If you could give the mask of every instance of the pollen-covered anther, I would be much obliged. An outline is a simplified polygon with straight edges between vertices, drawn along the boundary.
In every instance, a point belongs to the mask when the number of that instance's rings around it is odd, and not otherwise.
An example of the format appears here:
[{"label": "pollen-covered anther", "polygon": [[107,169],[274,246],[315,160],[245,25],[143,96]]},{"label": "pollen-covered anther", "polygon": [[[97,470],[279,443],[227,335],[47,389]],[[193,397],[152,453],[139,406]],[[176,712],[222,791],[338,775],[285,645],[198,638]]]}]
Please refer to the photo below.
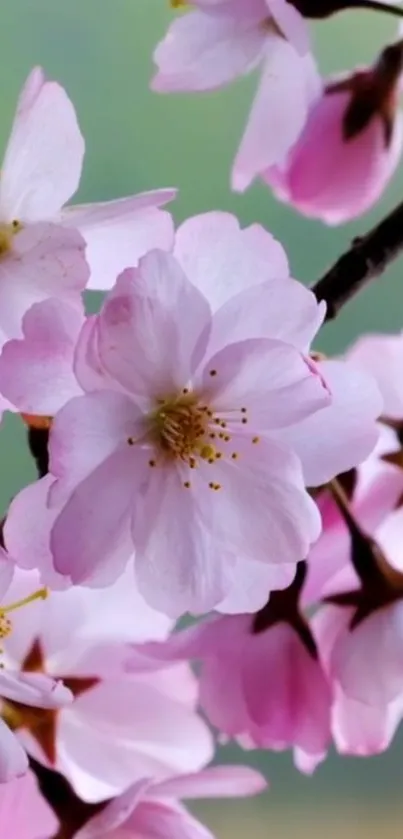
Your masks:
[{"label": "pollen-covered anther", "polygon": [[19,221],[15,219],[10,223],[4,223],[0,224],[0,257],[7,255],[12,249],[13,241],[13,237],[22,229],[22,225]]},{"label": "pollen-covered anther", "polygon": [[12,630],[12,624],[10,619],[4,615],[0,615],[0,638],[5,638],[9,636]]},{"label": "pollen-covered anther", "polygon": [[260,442],[260,438],[257,436],[256,436],[252,438],[252,444],[258,444]]}]

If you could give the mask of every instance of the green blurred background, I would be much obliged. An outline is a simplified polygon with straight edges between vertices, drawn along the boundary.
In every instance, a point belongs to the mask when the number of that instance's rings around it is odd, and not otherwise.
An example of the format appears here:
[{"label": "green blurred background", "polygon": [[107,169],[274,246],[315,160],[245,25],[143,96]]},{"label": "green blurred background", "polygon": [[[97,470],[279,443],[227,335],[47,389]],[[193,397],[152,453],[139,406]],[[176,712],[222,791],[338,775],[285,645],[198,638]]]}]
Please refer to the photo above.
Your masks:
[{"label": "green blurred background", "polygon": [[[66,87],[77,109],[87,144],[87,156],[78,201],[96,201],[163,186],[179,186],[180,195],[172,210],[178,222],[189,215],[215,208],[234,211],[244,225],[258,221],[272,231],[286,247],[295,277],[310,283],[320,276],[356,234],[364,231],[403,195],[403,175],[401,169],[379,207],[354,225],[333,230],[303,219],[273,200],[265,187],[256,184],[244,197],[230,194],[229,172],[256,81],[252,77],[215,94],[162,97],[147,90],[152,70],[152,50],[173,15],[167,0],[0,0],[0,143],[6,142],[19,89],[33,64],[40,64]],[[368,760],[331,757],[309,780],[296,773],[289,755],[247,755],[247,760],[263,769],[271,780],[271,792],[259,800],[217,804],[197,807],[221,839],[236,837],[290,837],[297,829],[300,839],[328,834],[329,839],[383,836],[387,839],[402,839],[403,803],[402,737],[386,755]],[[368,61],[393,33],[396,23],[385,15],[361,12],[345,14],[313,28],[315,47],[323,71],[328,73]],[[403,263],[398,263],[383,279],[350,304],[334,324],[323,331],[320,347],[329,353],[339,351],[363,330],[395,330],[403,325]],[[1,465],[0,503],[2,507],[34,471],[25,448],[24,430],[17,420],[7,420],[0,439]],[[223,749],[223,759],[243,759],[244,755]]]}]

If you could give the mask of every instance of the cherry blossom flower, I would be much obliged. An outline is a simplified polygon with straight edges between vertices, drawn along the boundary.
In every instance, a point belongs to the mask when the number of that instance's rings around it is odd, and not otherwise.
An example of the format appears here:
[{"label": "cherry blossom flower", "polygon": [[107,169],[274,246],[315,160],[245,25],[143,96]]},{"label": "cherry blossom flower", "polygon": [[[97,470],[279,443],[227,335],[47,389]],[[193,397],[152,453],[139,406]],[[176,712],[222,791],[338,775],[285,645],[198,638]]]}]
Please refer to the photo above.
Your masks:
[{"label": "cherry blossom flower", "polygon": [[256,615],[234,615],[211,618],[194,626],[172,635],[166,642],[145,644],[134,648],[133,667],[137,666],[138,658],[143,654],[158,662],[195,659],[201,661],[199,693],[200,705],[211,723],[226,737],[235,738],[243,747],[278,750],[293,748],[296,765],[302,771],[311,773],[325,757],[330,740],[330,723],[331,689],[317,656],[308,625],[302,618],[289,622],[287,612],[287,593],[277,592],[272,594],[266,607]]},{"label": "cherry blossom flower", "polygon": [[[49,709],[45,713],[66,705],[72,700],[72,693],[61,682],[40,673],[21,673],[15,669],[4,667],[4,661],[0,673],[0,783],[5,783],[25,773],[28,768],[28,760],[24,750],[8,726],[8,709],[11,703],[22,703],[27,706],[28,712],[33,714],[37,713],[37,709]],[[0,607],[0,636],[2,640],[7,638],[12,628],[12,621],[9,616],[20,608],[22,613],[29,616],[29,609],[35,607],[35,601],[45,596],[45,590],[35,591],[35,584],[26,592],[23,598],[12,599],[12,595],[14,567],[13,563],[1,548],[0,555],[0,597],[2,601],[7,596],[8,602]]]},{"label": "cherry blossom flower", "polygon": [[250,114],[245,132],[234,164],[232,181],[234,189],[245,190],[254,178],[269,166],[281,161],[302,130],[311,100],[316,97],[318,78],[308,51],[309,42],[306,24],[296,9],[285,0],[218,0],[211,2],[195,0],[190,11],[180,15],[171,25],[165,37],[157,47],[154,55],[157,71],[152,83],[153,89],[160,92],[201,91],[222,87],[260,65],[262,69],[260,84]]},{"label": "cherry blossom flower", "polygon": [[283,162],[268,169],[263,176],[279,198],[291,204],[305,215],[320,218],[328,224],[340,224],[364,213],[378,200],[392,176],[400,160],[403,144],[403,116],[397,108],[402,65],[403,42],[400,42],[385,49],[374,66],[359,70],[341,79],[330,80],[324,84],[322,95],[313,103],[307,122],[295,144]]},{"label": "cherry blossom flower", "polygon": [[157,208],[175,196],[174,190],[163,190],[103,203],[63,208],[78,188],[84,153],[84,143],[73,106],[63,88],[56,82],[47,80],[41,68],[36,67],[30,74],[20,94],[13,126],[3,162],[0,192],[0,307],[4,320],[0,327],[10,337],[14,337],[13,325],[32,303],[53,295],[68,299],[83,288],[89,278],[83,254],[85,238],[87,260],[91,270],[91,287],[106,288],[112,285],[118,272],[130,265],[135,265],[139,257],[152,247],[170,248],[174,229],[169,214]]},{"label": "cherry blossom flower", "polygon": [[32,773],[28,772],[24,777],[9,782],[0,786],[0,836],[15,839],[50,839],[56,834],[58,827],[58,822],[52,810],[40,794],[36,780]]},{"label": "cherry blossom flower", "polygon": [[164,839],[168,836],[172,839],[213,839],[212,834],[187,812],[178,799],[189,798],[193,799],[219,797],[239,797],[256,795],[266,788],[266,782],[261,774],[249,768],[235,765],[226,767],[215,766],[194,774],[178,776],[162,782],[146,779],[141,780],[112,802],[99,814],[93,817],[76,835],[75,839],[114,839],[121,834],[130,839],[141,835],[142,839]]},{"label": "cherry blossom flower", "polygon": [[[166,637],[171,621],[148,608],[134,588],[134,581],[126,576],[114,587],[98,592],[76,588],[61,592],[52,592],[47,600],[32,603],[31,608],[15,615],[13,630],[4,641],[4,660],[23,680],[61,678],[75,698],[68,708],[32,712],[23,698],[8,696],[5,718],[18,735],[19,741],[36,760],[63,773],[84,800],[97,801],[120,793],[139,778],[150,776],[163,779],[179,772],[197,771],[212,758],[212,740],[207,727],[196,714],[197,688],[195,679],[186,665],[174,665],[171,669],[151,672],[139,665],[135,673],[127,674],[128,641]],[[37,573],[18,571],[9,589],[13,596],[22,596],[38,582]]]},{"label": "cherry blossom flower", "polygon": [[[34,555],[28,521],[36,533],[43,523],[40,554],[47,539],[42,535],[48,526],[55,570],[77,584],[103,585],[116,578],[134,550],[136,574],[141,591],[153,606],[175,617],[186,611],[202,612],[224,601],[234,585],[235,564],[253,572],[253,601],[245,607],[248,611],[263,604],[258,565],[287,565],[286,578],[320,533],[316,507],[304,490],[303,477],[308,484],[321,483],[353,465],[375,445],[377,432],[374,420],[380,409],[379,394],[366,376],[342,363],[315,364],[306,353],[324,314],[309,291],[289,278],[285,256],[280,246],[258,225],[241,232],[233,217],[214,213],[188,221],[178,232],[174,257],[155,251],[142,259],[139,268],[124,272],[99,315],[88,320],[79,339],[75,372],[86,394],[67,403],[54,420],[50,443],[52,482],[44,505],[44,483],[28,489],[12,506],[4,532],[8,548],[16,558],[25,553]],[[39,400],[42,387],[38,377],[34,383]]]}]

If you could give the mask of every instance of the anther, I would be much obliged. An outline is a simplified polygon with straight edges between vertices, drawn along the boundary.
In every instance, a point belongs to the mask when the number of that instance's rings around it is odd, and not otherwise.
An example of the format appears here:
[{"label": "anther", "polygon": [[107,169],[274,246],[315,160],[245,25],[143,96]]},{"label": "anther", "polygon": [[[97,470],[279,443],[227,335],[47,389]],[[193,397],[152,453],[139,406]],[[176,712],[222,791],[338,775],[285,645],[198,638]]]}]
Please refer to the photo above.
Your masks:
[{"label": "anther", "polygon": [[258,436],[254,436],[256,437],[252,438],[252,443],[255,444],[259,443],[260,442],[260,438]]},{"label": "anther", "polygon": [[184,487],[188,489],[191,487],[191,483],[189,481],[185,481],[187,482],[184,482]]},{"label": "anther", "polygon": [[133,437],[129,437],[127,440],[127,442],[129,446],[133,446],[135,443],[135,439]]},{"label": "anther", "polygon": [[156,465],[156,461],[152,459],[148,461],[149,466],[151,467],[155,467]]},{"label": "anther", "polygon": [[247,408],[243,407],[241,409],[241,413],[242,413],[246,414],[247,412]]},{"label": "anther", "polygon": [[231,458],[234,460],[236,460],[238,457],[239,456],[237,452],[233,452],[231,455]]},{"label": "anther", "polygon": [[247,418],[242,418],[241,422],[243,423],[241,424],[247,424],[248,421]]},{"label": "anther", "polygon": [[215,377],[217,374],[217,370],[213,369],[209,371],[209,374],[211,377]]}]

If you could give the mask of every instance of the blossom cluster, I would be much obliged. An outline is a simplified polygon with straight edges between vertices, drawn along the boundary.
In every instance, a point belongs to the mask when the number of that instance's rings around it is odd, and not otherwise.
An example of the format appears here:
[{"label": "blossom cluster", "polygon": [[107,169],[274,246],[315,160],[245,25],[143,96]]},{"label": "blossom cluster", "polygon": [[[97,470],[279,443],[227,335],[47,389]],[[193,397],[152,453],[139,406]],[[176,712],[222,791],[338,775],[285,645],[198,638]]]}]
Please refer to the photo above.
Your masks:
[{"label": "blossom cluster", "polygon": [[[374,755],[389,747],[403,714],[403,335],[363,335],[341,358],[326,358],[314,348],[327,313],[326,302],[292,276],[284,247],[259,223],[243,228],[234,215],[213,210],[176,225],[169,209],[177,191],[166,188],[86,206],[69,204],[80,182],[85,146],[73,104],[64,89],[35,67],[23,87],[0,171],[0,408],[25,423],[39,478],[14,495],[2,520],[0,555],[0,834],[22,839],[119,839],[211,839],[211,834],[182,805],[183,798],[254,796],[268,786],[261,774],[245,765],[214,764],[217,743],[235,741],[242,750],[292,750],[296,769],[311,774],[333,746],[345,755]],[[188,10],[186,3],[155,53],[157,90],[203,90],[222,85],[261,62],[262,81],[234,167],[233,184],[243,190],[257,174],[299,210],[334,224],[364,211],[379,195],[398,161],[402,131],[396,103],[403,53],[401,40],[386,48],[374,66],[336,82],[320,83],[309,46],[307,17],[327,16],[343,4],[280,0],[196,0]],[[88,288],[105,291],[98,313],[87,314],[84,293]]]}]

